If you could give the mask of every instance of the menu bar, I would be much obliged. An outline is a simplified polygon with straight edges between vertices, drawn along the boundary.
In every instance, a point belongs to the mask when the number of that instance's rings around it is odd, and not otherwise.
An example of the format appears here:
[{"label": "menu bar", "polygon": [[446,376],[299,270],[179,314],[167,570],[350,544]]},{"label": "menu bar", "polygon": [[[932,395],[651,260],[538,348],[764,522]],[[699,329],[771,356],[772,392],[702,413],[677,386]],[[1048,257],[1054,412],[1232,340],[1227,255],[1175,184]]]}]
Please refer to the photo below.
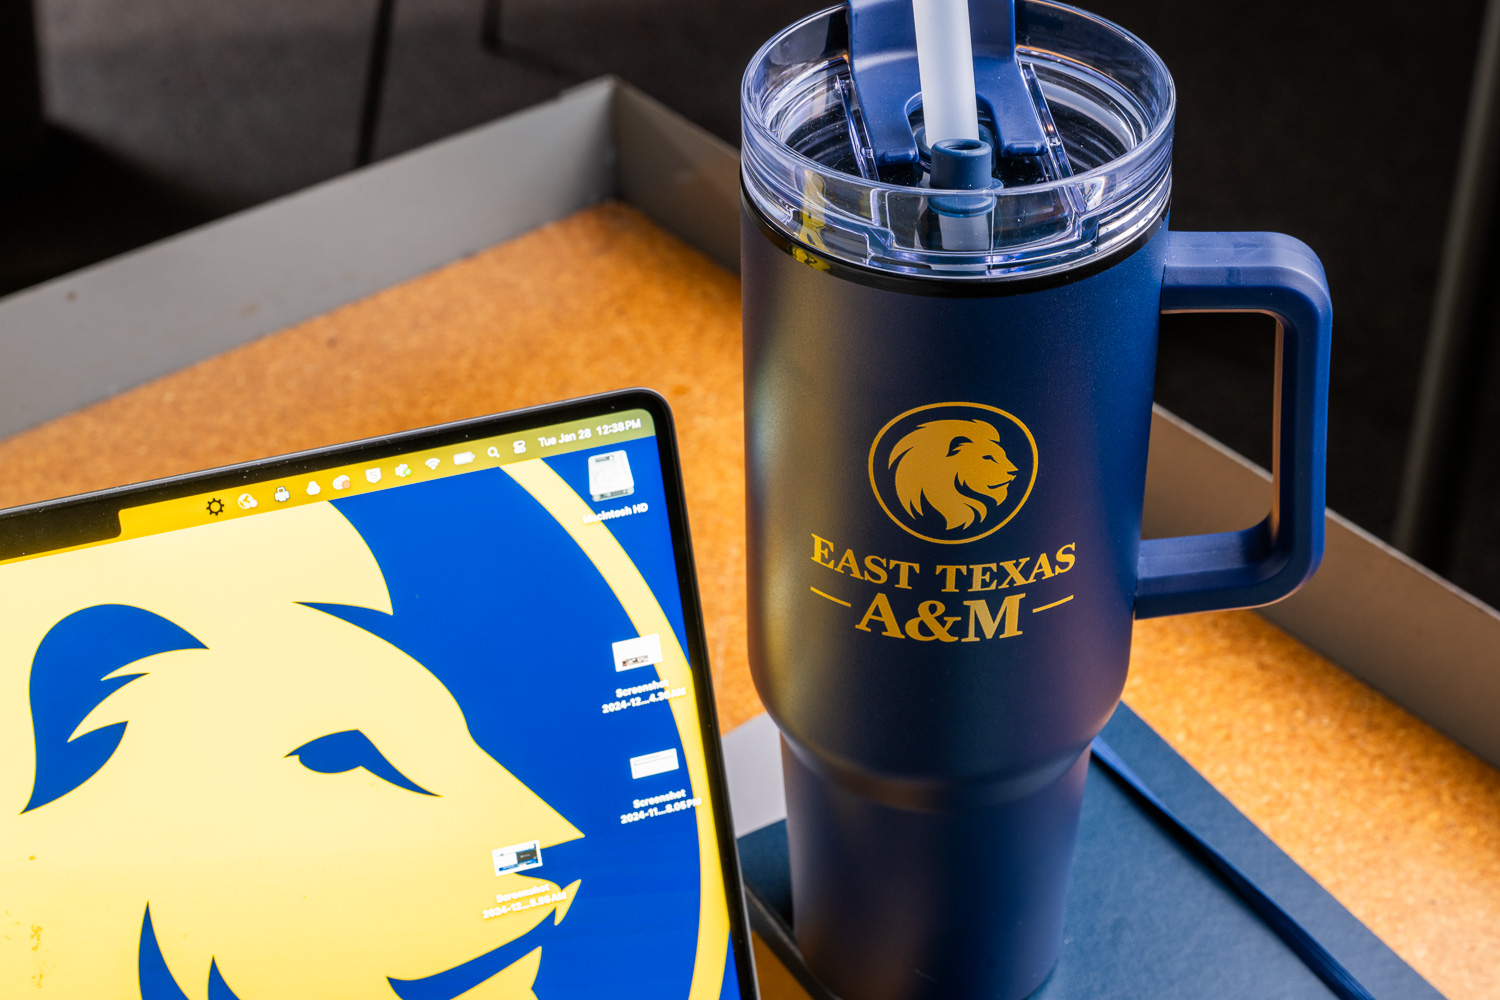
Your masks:
[{"label": "menu bar", "polygon": [[280,473],[224,488],[120,510],[121,538],[138,537],[191,526],[222,521],[480,471],[515,463],[603,447],[654,435],[654,423],[648,411],[634,410],[591,420],[549,425],[521,432],[412,451],[384,458],[290,474]]}]

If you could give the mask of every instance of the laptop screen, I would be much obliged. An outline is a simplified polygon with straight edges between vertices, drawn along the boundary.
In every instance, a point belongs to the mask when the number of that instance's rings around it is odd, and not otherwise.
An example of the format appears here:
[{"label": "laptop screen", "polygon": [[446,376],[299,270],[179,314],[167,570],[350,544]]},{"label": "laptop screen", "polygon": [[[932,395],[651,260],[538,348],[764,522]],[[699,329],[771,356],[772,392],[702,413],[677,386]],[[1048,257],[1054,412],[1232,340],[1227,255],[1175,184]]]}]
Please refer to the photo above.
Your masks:
[{"label": "laptop screen", "polygon": [[71,525],[117,513],[115,535],[37,554],[15,549],[70,513],[66,506],[0,519],[13,556],[0,564],[0,840],[0,995],[93,998],[260,1000],[264,998],[739,998],[746,980],[739,896],[697,621],[670,440],[656,436],[667,411],[642,393],[438,429],[78,501]]}]

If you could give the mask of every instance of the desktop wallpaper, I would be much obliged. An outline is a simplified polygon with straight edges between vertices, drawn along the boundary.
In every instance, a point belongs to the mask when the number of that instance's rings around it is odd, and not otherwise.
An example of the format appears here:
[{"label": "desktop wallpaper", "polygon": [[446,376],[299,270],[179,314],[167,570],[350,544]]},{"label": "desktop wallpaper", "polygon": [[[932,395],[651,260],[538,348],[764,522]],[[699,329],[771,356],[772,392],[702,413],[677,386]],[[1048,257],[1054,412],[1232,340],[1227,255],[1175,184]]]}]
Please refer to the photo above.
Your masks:
[{"label": "desktop wallpaper", "polygon": [[234,1000],[310,996],[415,1000],[616,997],[738,997],[725,900],[695,690],[655,438],[644,438],[0,565],[7,628],[0,635],[0,804],[0,993],[48,997]]}]

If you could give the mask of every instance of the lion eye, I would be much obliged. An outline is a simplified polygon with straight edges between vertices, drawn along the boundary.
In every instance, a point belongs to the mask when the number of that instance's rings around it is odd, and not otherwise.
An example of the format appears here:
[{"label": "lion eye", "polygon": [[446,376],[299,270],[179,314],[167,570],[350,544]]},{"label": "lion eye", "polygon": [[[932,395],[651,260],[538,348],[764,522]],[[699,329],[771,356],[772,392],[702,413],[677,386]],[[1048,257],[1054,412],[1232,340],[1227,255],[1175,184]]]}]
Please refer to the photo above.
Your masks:
[{"label": "lion eye", "polygon": [[381,753],[364,733],[357,729],[333,733],[310,741],[288,753],[285,757],[296,757],[303,766],[316,772],[327,774],[343,773],[361,767],[370,773],[396,786],[425,795],[436,795],[411,781]]}]

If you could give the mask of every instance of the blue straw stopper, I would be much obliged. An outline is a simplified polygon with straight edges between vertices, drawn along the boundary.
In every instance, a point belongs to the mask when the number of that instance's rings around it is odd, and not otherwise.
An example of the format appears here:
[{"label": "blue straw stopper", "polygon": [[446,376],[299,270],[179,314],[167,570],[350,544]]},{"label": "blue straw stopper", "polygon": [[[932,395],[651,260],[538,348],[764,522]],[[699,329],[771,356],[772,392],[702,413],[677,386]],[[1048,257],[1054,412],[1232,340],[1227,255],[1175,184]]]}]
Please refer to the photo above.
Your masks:
[{"label": "blue straw stopper", "polygon": [[931,172],[930,185],[933,189],[950,190],[986,190],[995,185],[992,175],[994,161],[993,150],[990,144],[980,139],[945,139],[934,144],[931,149]]}]

